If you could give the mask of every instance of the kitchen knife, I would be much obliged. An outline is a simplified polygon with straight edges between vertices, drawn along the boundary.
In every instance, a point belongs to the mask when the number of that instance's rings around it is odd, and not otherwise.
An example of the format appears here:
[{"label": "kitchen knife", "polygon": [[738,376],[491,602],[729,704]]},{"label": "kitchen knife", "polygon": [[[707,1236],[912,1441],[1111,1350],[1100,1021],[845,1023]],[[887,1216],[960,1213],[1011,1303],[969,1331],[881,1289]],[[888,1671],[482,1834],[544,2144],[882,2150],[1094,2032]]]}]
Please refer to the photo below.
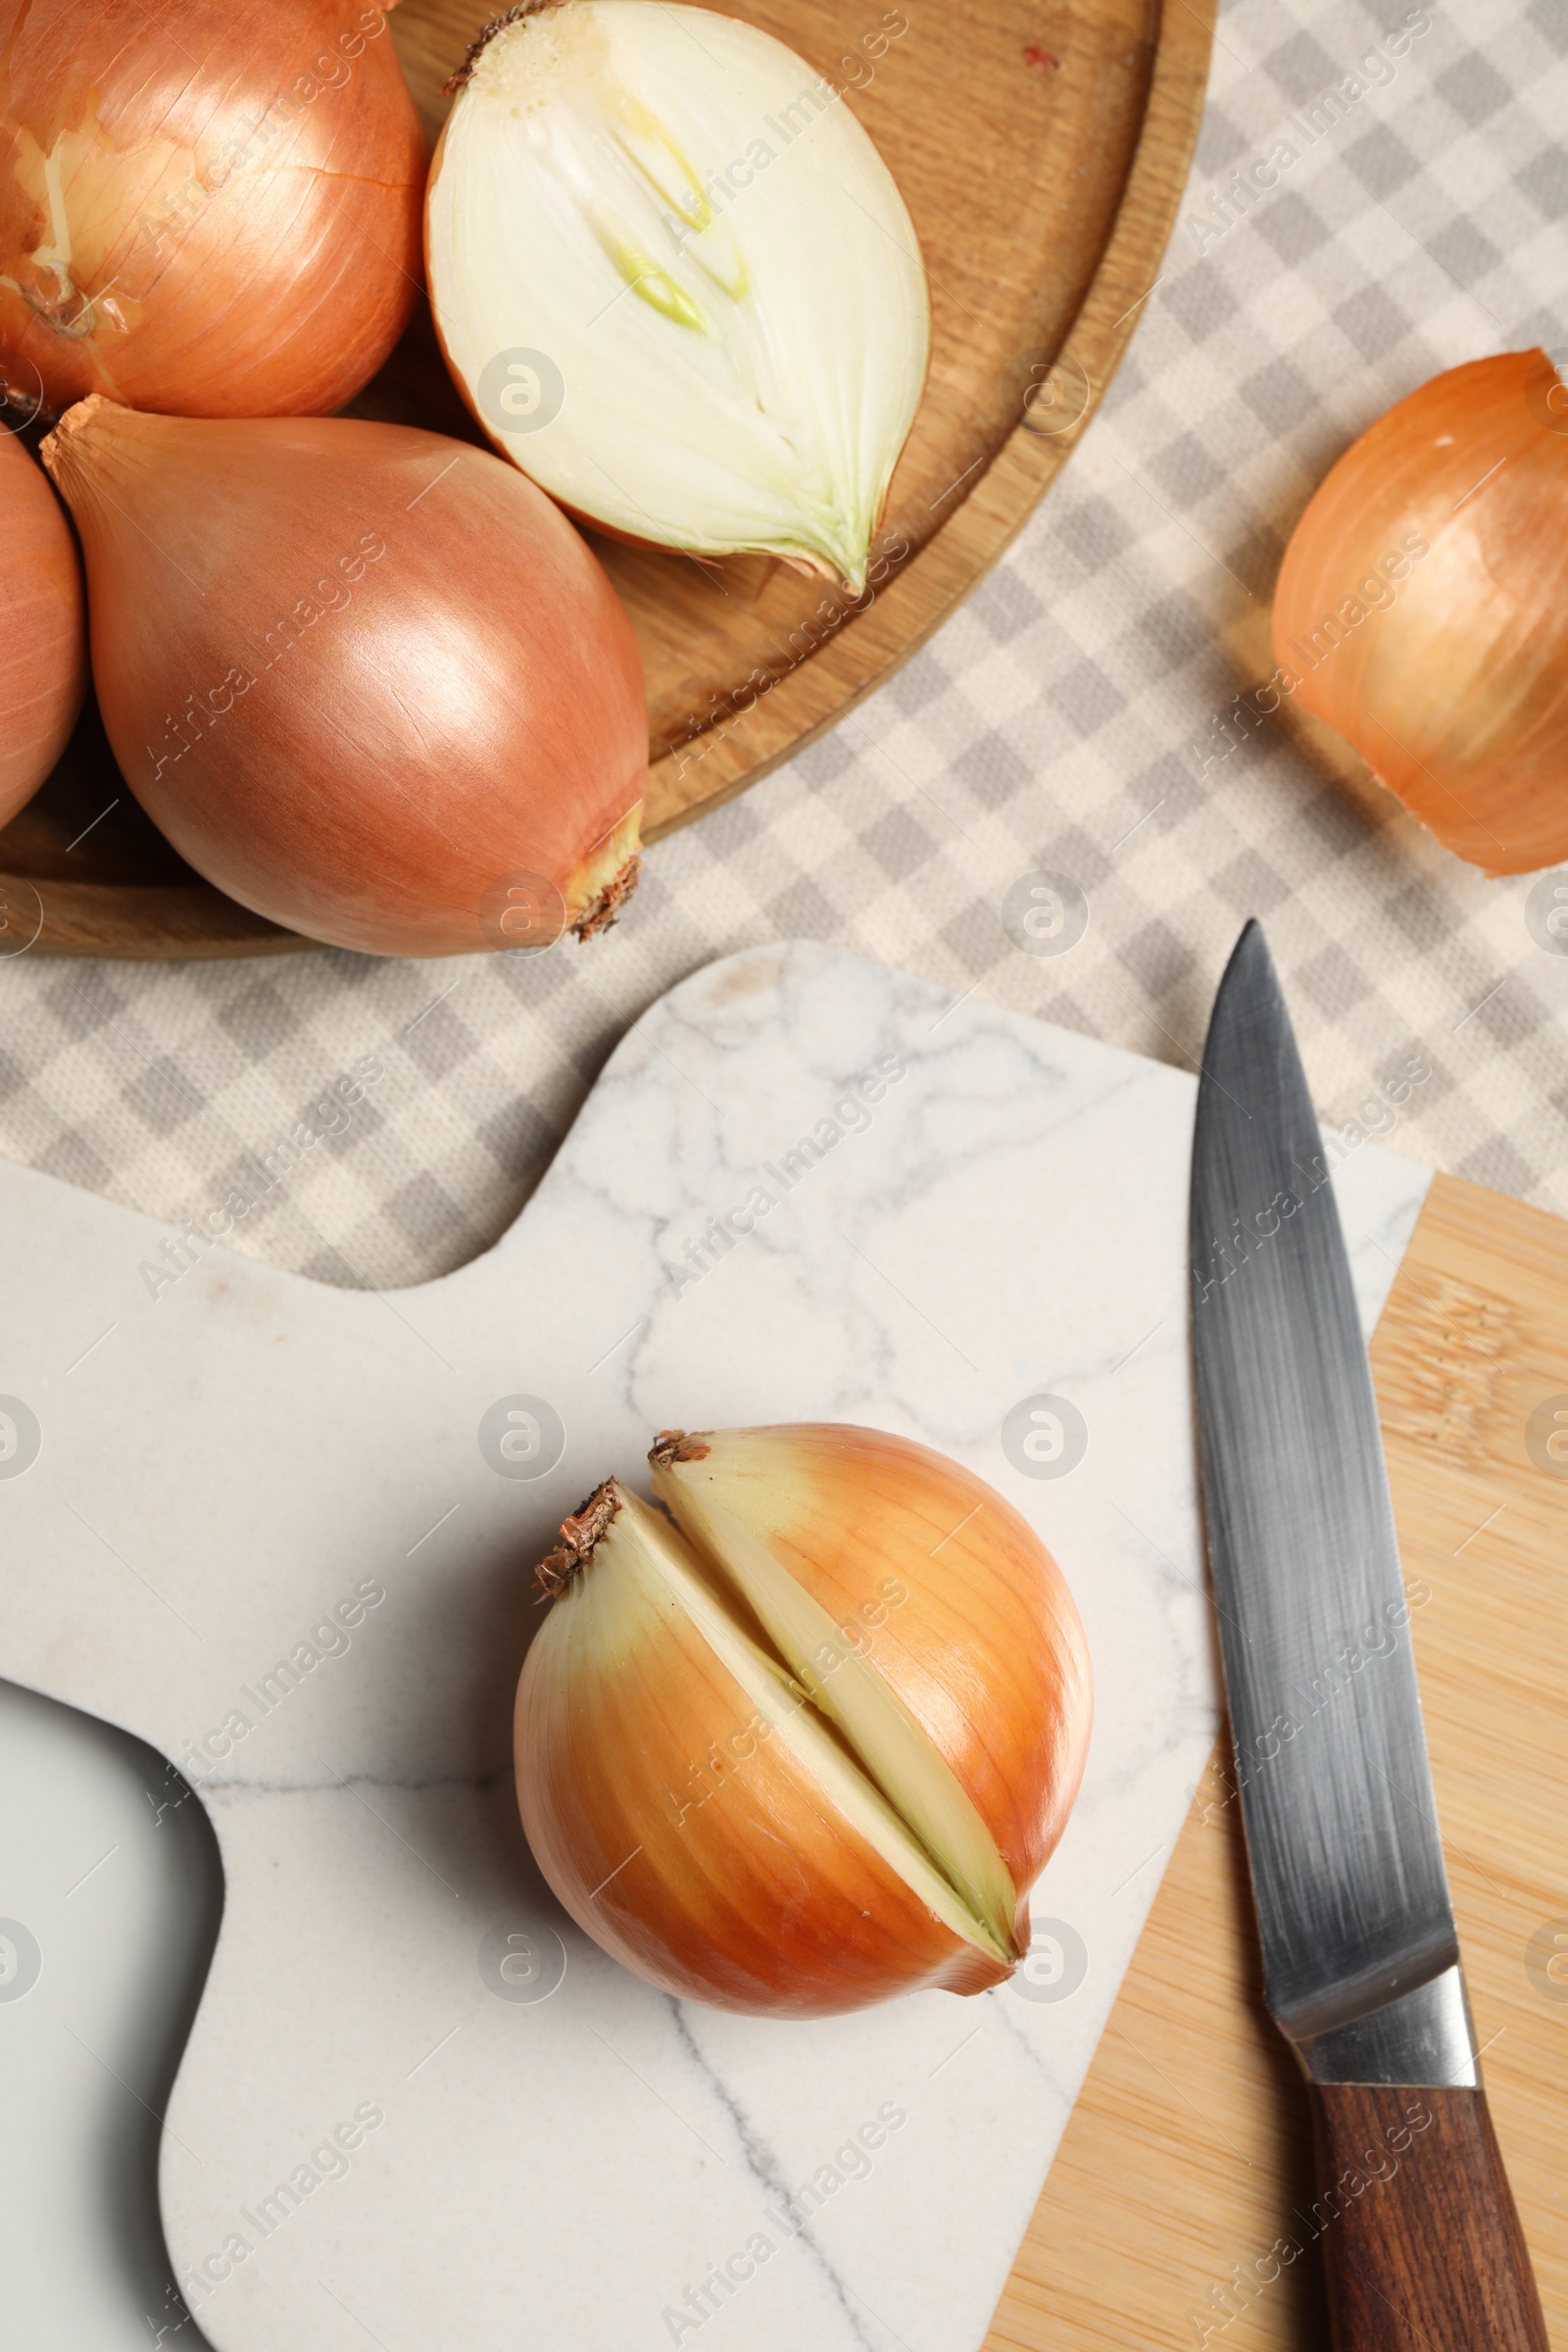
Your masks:
[{"label": "kitchen knife", "polygon": [[1310,2218],[1323,2249],[1336,2345],[1353,2352],[1548,2352],[1541,2307],[1481,2084],[1434,1804],[1402,1581],[1371,1383],[1330,1175],[1285,1004],[1260,927],[1245,928],[1215,999],[1200,1082],[1191,1188],[1194,1355],[1207,1538],[1239,1789],[1262,1950],[1265,1999],[1311,2084],[1321,2188]]}]

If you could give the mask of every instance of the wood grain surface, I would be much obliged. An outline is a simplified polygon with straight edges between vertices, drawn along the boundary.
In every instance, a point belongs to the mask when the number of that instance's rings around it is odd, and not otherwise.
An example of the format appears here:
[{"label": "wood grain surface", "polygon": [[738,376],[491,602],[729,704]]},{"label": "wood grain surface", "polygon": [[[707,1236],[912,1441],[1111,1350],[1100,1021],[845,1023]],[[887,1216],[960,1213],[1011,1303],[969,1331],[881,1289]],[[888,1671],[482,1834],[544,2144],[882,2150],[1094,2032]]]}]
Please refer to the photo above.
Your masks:
[{"label": "wood grain surface", "polygon": [[1400,2352],[1413,2341],[1437,2352],[1547,2352],[1543,2314],[1484,2089],[1338,2084],[1314,2090],[1319,2188],[1311,2211],[1324,2221],[1321,2244],[1335,2352]]},{"label": "wood grain surface", "polygon": [[[638,628],[648,676],[652,766],[645,832],[653,840],[742,789],[838,719],[916,649],[1002,552],[1066,461],[1135,329],[1177,213],[1201,111],[1216,0],[732,0],[733,11],[771,30],[838,84],[880,147],[908,204],[928,266],[933,307],[932,364],[924,400],[890,492],[872,596],[860,609],[762,558],[711,564],[593,538]],[[309,945],[230,905],[163,847],[123,787],[91,712],[58,772],[0,839],[0,954],[31,935],[37,952],[154,956],[277,953]],[[481,438],[449,380],[423,304],[407,337],[348,413],[411,422],[475,442]],[[433,135],[448,109],[439,89],[489,10],[484,0],[401,0],[389,24],[415,96]]]},{"label": "wood grain surface", "polygon": [[[1537,2277],[1551,2345],[1568,2352],[1568,1448],[1559,1467],[1545,1448],[1559,1404],[1568,1432],[1568,1223],[1450,1178],[1437,1178],[1395,1284],[1371,1349],[1395,1505],[1414,1612],[1415,1645],[1444,1841],[1493,2121]],[[1329,2342],[1308,2089],[1261,2005],[1257,1946],[1237,1806],[1219,1748],[1199,1790],[987,2338],[984,2352],[1306,2352]],[[1422,2352],[1422,2336],[1407,2329],[1388,2342]]]}]

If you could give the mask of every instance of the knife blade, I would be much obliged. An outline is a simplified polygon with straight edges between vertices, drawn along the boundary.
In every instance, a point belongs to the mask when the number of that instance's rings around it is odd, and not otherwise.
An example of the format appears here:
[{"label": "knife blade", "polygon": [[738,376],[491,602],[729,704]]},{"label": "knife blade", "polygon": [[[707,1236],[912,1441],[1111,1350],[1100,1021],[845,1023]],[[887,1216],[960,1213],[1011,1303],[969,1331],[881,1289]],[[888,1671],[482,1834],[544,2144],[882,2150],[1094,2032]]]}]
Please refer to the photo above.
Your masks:
[{"label": "knife blade", "polygon": [[1242,933],[1216,996],[1200,1077],[1191,1188],[1192,1336],[1205,1524],[1238,1786],[1271,2015],[1298,2052],[1312,2088],[1323,2188],[1313,2214],[1328,2267],[1331,2314],[1341,2347],[1546,2352],[1539,2299],[1480,2082],[1421,1716],[1410,1625],[1373,1391],[1331,1176],[1287,1010],[1263,933],[1254,920]]}]

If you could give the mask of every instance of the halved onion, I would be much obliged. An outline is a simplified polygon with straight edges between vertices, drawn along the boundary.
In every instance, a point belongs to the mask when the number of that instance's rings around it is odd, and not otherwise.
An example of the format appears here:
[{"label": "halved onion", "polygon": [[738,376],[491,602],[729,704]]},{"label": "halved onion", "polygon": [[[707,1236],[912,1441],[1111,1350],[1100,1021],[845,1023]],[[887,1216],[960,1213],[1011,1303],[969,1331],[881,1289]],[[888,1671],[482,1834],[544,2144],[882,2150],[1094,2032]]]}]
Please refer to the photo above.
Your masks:
[{"label": "halved onion", "polygon": [[626,537],[714,556],[759,549],[862,587],[868,548],[924,383],[930,335],[926,284],[914,229],[889,172],[834,84],[755,25],[703,9],[634,0],[561,0],[508,12],[475,44],[432,166],[427,208],[427,264],[435,322],[457,383],[494,443],[571,510]]}]

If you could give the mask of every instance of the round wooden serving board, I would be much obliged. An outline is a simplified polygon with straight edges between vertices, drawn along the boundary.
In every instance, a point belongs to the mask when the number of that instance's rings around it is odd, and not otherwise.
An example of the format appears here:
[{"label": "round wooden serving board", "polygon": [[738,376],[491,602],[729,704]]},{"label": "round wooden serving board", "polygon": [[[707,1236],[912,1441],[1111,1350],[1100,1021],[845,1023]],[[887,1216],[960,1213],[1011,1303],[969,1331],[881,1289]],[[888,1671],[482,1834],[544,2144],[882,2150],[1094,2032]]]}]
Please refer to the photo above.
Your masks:
[{"label": "round wooden serving board", "polygon": [[[841,716],[916,649],[996,559],[1061,467],[1102,395],[1155,279],[1185,181],[1201,111],[1215,0],[989,0],[958,10],[948,0],[904,0],[886,11],[844,0],[743,0],[736,11],[779,36],[843,88],[895,173],[916,225],[931,281],[934,347],[926,394],[893,484],[879,546],[891,557],[872,601],[859,611],[761,558],[715,565],[593,539],[633,616],[647,667],[652,766],[644,832],[654,840],[743,789]],[[91,708],[53,776],[0,837],[0,948],[106,956],[180,958],[288,952],[311,944],[244,910],[199,879],[165,844],[128,794]],[[408,335],[349,413],[409,422],[472,441],[480,437],[447,377],[423,304]],[[439,90],[486,13],[482,0],[402,0],[389,24],[432,137],[447,109]]]}]

